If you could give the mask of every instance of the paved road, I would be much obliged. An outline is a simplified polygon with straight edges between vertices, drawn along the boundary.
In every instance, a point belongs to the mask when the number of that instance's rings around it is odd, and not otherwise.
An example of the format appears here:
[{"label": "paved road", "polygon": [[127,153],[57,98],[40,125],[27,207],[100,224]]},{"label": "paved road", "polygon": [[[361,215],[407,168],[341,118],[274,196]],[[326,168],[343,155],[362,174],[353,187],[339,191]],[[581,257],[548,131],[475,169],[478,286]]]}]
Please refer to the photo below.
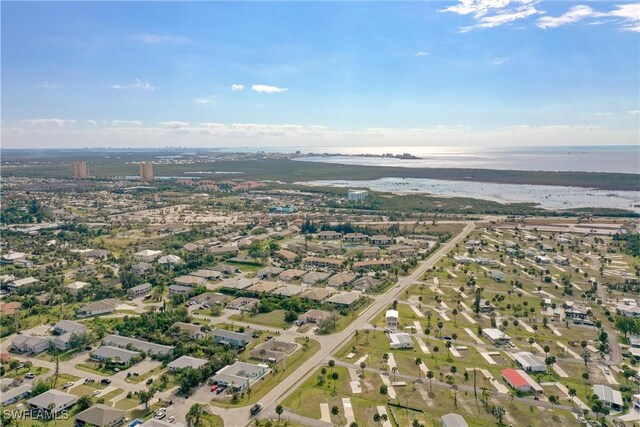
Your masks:
[{"label": "paved road", "polygon": [[[377,297],[373,303],[343,331],[329,336],[323,341],[321,349],[300,366],[295,372],[291,374],[260,400],[264,407],[262,416],[274,414],[276,405],[314,373],[316,369],[320,366],[353,335],[356,330],[366,327],[374,316],[387,307],[407,288],[417,280],[430,268],[450,251],[454,246],[465,238],[475,227],[474,222],[467,222],[463,231],[442,246],[433,254],[419,265],[410,275],[403,278],[392,288],[386,293]],[[245,426],[252,421],[247,407],[231,409],[226,409],[211,407],[211,412],[221,416],[227,427],[240,427]]]},{"label": "paved road", "polygon": [[[609,349],[609,354],[610,358],[609,365],[616,366],[622,363],[623,358],[620,346],[618,342],[618,337],[616,329],[610,325],[605,320],[602,324],[603,329],[607,332],[608,338]],[[606,302],[608,298],[607,294],[606,289],[602,283],[599,283],[597,287],[597,292],[598,298],[605,302]]]}]

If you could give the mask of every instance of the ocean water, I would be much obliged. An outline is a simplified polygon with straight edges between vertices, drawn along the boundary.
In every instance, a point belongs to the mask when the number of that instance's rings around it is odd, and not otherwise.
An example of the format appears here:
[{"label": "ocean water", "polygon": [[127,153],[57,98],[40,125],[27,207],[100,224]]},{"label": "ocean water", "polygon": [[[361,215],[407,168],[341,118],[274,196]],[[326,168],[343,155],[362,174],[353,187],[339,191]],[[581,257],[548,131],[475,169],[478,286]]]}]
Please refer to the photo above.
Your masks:
[{"label": "ocean water", "polygon": [[534,203],[545,209],[566,209],[584,207],[625,209],[640,213],[640,192],[626,191],[608,191],[565,186],[527,185],[506,184],[412,178],[384,178],[375,180],[325,180],[302,182],[298,184],[360,188],[368,188],[373,190],[403,194],[416,193],[430,194],[435,196],[477,198],[503,203]]},{"label": "ocean water", "polygon": [[[333,154],[302,157],[296,160],[305,161],[370,166],[386,166],[416,168],[460,168],[539,171],[566,171],[640,173],[640,146],[590,146],[586,147],[534,147],[493,149],[485,148],[454,147],[320,147],[303,149],[302,153],[329,153]],[[363,154],[383,155],[387,153],[396,154],[408,153],[420,159],[399,159],[391,157],[364,157]]]}]

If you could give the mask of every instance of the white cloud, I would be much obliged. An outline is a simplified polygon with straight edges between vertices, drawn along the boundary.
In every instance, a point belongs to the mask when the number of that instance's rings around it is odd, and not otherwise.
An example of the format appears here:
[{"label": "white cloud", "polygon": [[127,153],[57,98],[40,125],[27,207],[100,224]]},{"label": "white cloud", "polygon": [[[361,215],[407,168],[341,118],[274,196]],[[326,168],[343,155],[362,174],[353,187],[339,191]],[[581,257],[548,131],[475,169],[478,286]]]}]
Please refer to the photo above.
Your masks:
[{"label": "white cloud", "polygon": [[170,35],[148,34],[135,34],[132,38],[136,41],[141,42],[147,44],[179,44],[184,43],[190,40],[186,37],[182,36]]},{"label": "white cloud", "polygon": [[458,4],[442,9],[441,12],[446,12],[455,13],[461,15],[472,15],[476,22],[476,24],[459,28],[461,32],[466,32],[480,28],[492,28],[523,19],[542,12],[537,10],[535,6],[541,0],[459,0]]},{"label": "white cloud", "polygon": [[640,115],[640,110],[629,110],[628,109],[627,114],[634,115]]},{"label": "white cloud", "polygon": [[242,91],[244,89],[244,85],[242,84],[232,84],[230,88],[233,91]]},{"label": "white cloud", "polygon": [[36,84],[37,87],[46,89],[55,90],[56,90],[62,87],[63,86],[55,82],[51,82],[46,81]]},{"label": "white cloud", "polygon": [[289,89],[285,88],[281,88],[274,86],[265,85],[259,84],[255,84],[250,88],[254,91],[262,93],[266,93],[270,94],[275,93],[280,93],[285,92]]},{"label": "white cloud", "polygon": [[137,78],[133,83],[126,85],[115,84],[111,86],[111,89],[120,90],[138,90],[147,91],[151,92],[157,90],[153,85],[146,81],[142,81]]},{"label": "white cloud", "polygon": [[94,120],[86,120],[85,123],[86,124],[90,126],[97,126],[97,122]]},{"label": "white cloud", "polygon": [[76,120],[70,119],[64,119],[53,118],[49,119],[24,119],[20,121],[21,124],[33,127],[60,128],[62,128],[70,126],[74,124]]},{"label": "white cloud", "polygon": [[143,126],[141,121],[128,120],[113,120],[110,122],[111,126],[118,127],[139,127]]},{"label": "white cloud", "polygon": [[510,61],[511,59],[508,57],[497,57],[492,61],[492,65],[493,65],[497,66],[502,65]]},{"label": "white cloud", "polygon": [[160,122],[157,124],[161,127],[171,129],[178,129],[182,128],[189,127],[190,123],[186,122],[178,121],[168,121],[166,122]]},{"label": "white cloud", "polygon": [[416,52],[415,56],[419,57],[423,57],[428,55],[429,54],[425,51],[420,51]]},{"label": "white cloud", "polygon": [[[613,22],[620,26],[621,30],[626,31],[640,32],[640,3],[617,5],[615,9],[608,12],[603,12],[597,11],[589,6],[583,5],[577,5],[572,7],[565,13],[557,17],[545,16],[538,19],[537,26],[544,29],[555,28],[576,23],[585,19],[602,18],[611,18],[608,22]],[[606,23],[606,21],[595,21],[587,24],[590,25],[598,25]]]}]

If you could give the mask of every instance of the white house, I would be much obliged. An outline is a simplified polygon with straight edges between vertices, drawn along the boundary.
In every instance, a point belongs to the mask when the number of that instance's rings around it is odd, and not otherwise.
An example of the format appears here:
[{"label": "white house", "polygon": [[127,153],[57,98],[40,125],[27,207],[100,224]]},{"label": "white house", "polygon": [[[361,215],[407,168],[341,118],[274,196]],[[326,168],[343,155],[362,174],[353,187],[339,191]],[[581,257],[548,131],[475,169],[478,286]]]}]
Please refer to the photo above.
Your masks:
[{"label": "white house", "polygon": [[395,331],[398,329],[399,323],[399,315],[397,310],[387,310],[386,313],[385,317],[386,321],[386,329],[390,330],[391,331]]},{"label": "white house", "polygon": [[413,348],[413,343],[412,339],[410,335],[406,333],[389,333],[390,349],[409,349]]}]

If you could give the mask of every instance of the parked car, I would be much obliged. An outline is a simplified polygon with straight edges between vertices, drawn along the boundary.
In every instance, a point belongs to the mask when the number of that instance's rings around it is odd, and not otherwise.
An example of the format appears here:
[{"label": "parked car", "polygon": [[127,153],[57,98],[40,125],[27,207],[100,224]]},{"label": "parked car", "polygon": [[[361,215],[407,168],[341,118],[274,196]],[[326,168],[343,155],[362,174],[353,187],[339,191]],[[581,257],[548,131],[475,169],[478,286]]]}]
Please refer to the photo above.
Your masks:
[{"label": "parked car", "polygon": [[171,422],[175,421],[175,416],[170,416],[167,420],[169,423],[173,423]]},{"label": "parked car", "polygon": [[93,392],[93,396],[96,396],[100,394],[101,392],[101,390],[94,390]]},{"label": "parked car", "polygon": [[212,392],[216,392],[214,391],[218,390],[219,386],[217,385],[213,385],[210,390]]},{"label": "parked car", "polygon": [[166,413],[164,412],[156,414],[154,418],[160,420],[166,417]]},{"label": "parked car", "polygon": [[111,380],[107,378],[103,379],[100,381],[102,385],[103,384],[107,384],[107,385],[111,383]]},{"label": "parked car", "polygon": [[147,385],[150,385],[153,381],[152,377],[151,379],[150,377],[146,382]]},{"label": "parked car", "polygon": [[74,382],[68,382],[64,384],[63,387],[65,389],[73,386],[74,384]]},{"label": "parked car", "polygon": [[25,378],[27,379],[31,379],[35,378],[35,374],[34,374],[30,372],[26,374],[25,373]]}]

